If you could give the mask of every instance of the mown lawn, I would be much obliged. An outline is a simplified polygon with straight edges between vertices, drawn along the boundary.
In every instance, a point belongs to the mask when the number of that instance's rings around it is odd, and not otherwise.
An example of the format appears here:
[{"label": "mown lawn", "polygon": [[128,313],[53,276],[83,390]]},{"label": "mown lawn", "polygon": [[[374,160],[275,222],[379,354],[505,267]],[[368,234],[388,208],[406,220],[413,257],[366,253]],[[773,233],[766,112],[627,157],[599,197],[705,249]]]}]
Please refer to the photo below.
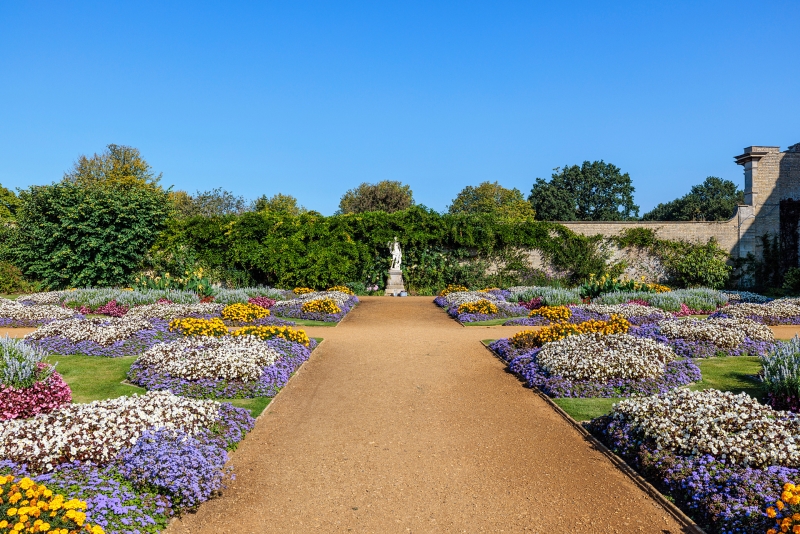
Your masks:
[{"label": "mown lawn", "polygon": [[[138,393],[146,393],[145,389],[126,383],[126,376],[129,369],[137,357],[108,358],[80,355],[55,355],[48,358],[52,362],[57,362],[57,370],[64,378],[72,390],[73,403],[86,403],[96,400],[108,399]],[[236,406],[248,409],[254,417],[258,417],[273,399],[265,397],[259,397],[250,399],[216,399],[225,402],[229,402]],[[314,338],[320,343],[323,338]]]}]

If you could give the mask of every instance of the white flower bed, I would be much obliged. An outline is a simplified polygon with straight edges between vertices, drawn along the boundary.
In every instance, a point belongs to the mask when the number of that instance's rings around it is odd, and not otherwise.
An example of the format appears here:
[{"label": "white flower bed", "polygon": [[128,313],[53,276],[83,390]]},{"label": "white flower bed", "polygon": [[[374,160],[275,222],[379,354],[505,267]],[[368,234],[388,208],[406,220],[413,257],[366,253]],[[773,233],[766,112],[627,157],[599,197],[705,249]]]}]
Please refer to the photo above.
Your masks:
[{"label": "white flower bed", "polygon": [[68,292],[65,291],[51,291],[47,292],[43,292],[27,295],[21,295],[16,300],[20,302],[30,302],[37,305],[60,305],[62,297]]},{"label": "white flower bed", "polygon": [[0,308],[0,317],[17,321],[41,321],[51,319],[65,319],[75,317],[76,311],[71,309],[53,305],[38,305],[34,306],[16,305],[5,305]]},{"label": "white flower bed", "polygon": [[761,304],[769,302],[773,299],[759,294],[746,291],[722,291],[721,293],[728,298],[728,302],[731,304],[750,303]]},{"label": "white flower bed", "polygon": [[447,304],[447,307],[460,306],[467,303],[480,301],[481,300],[486,300],[495,304],[495,305],[506,304],[505,300],[491,293],[475,291],[466,291],[462,292],[452,292],[443,297]]},{"label": "white flower bed", "polygon": [[172,319],[198,315],[219,315],[224,307],[222,304],[208,303],[186,304],[166,304],[153,304],[134,307],[126,315],[127,318],[156,319],[171,320]]},{"label": "white flower bed", "polygon": [[17,419],[4,422],[0,429],[0,458],[28,464],[33,469],[52,470],[56,465],[74,460],[89,461],[102,465],[111,462],[122,448],[133,445],[146,429],[159,428],[174,428],[193,434],[212,426],[219,418],[219,404],[214,401],[189,399],[173,395],[169,392],[153,391],[141,396],[136,395],[84,404],[71,404],[50,413],[38,415],[30,419]]},{"label": "white flower bed", "polygon": [[663,375],[666,364],[676,359],[676,355],[671,348],[650,339],[639,338],[626,334],[616,334],[606,335],[594,333],[571,336],[545,344],[537,356],[537,363],[551,375],[558,375],[575,380],[607,380],[617,378],[630,379],[657,378]]},{"label": "white flower bed", "polygon": [[613,305],[593,304],[577,306],[575,307],[584,309],[591,312],[607,315],[615,314],[625,318],[640,317],[655,315],[666,318],[670,315],[658,308],[650,306],[646,306],[635,303],[629,304],[621,304]]},{"label": "white flower bed", "polygon": [[689,319],[664,321],[659,324],[659,329],[661,334],[671,339],[684,339],[688,341],[708,341],[722,348],[735,348],[745,341],[745,336],[755,341],[767,341],[771,342],[775,340],[774,335],[768,327],[748,319],[737,319],[712,318],[705,320],[693,320]]},{"label": "white flower bed", "polygon": [[338,291],[322,291],[318,292],[314,292],[298,295],[294,298],[287,300],[277,301],[273,308],[273,309],[277,310],[283,307],[297,306],[309,301],[329,299],[332,300],[340,307],[346,302],[353,298],[352,296],[346,293]]},{"label": "white flower bed", "polygon": [[721,312],[731,317],[742,318],[751,316],[762,317],[766,317],[787,318],[800,316],[800,303],[795,299],[781,299],[764,304],[754,304],[750,303],[734,305],[724,308]]},{"label": "white flower bed", "polygon": [[137,363],[174,377],[195,380],[207,378],[228,380],[255,381],[261,377],[264,367],[273,364],[281,354],[268,346],[267,342],[253,336],[225,337],[216,338],[203,336],[186,338],[174,342],[157,344],[138,357]]},{"label": "white flower bed", "polygon": [[733,463],[758,467],[773,465],[800,467],[800,419],[796,414],[776,411],[744,393],[738,395],[713,389],[702,391],[691,391],[684,389],[676,389],[665,394],[649,397],[623,400],[615,406],[611,416],[615,419],[623,420],[641,430],[645,436],[654,440],[658,448],[664,448],[686,455],[710,454]]},{"label": "white flower bed", "polygon": [[110,345],[117,341],[126,339],[141,330],[152,328],[152,324],[146,319],[125,317],[119,318],[66,319],[52,322],[41,327],[35,331],[25,336],[25,339],[43,339],[48,337],[59,336],[66,338],[73,343],[84,341],[93,341],[104,346]]}]

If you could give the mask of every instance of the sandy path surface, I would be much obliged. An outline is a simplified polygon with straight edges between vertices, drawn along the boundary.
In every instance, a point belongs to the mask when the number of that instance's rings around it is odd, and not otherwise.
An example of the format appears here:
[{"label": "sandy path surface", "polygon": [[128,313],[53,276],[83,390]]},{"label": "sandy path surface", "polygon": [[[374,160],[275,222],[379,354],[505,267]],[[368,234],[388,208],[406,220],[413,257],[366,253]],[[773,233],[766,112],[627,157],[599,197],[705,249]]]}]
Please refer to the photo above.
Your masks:
[{"label": "sandy path surface", "polygon": [[519,532],[676,533],[682,530],[675,520],[532,392],[526,389],[477,341],[514,332],[506,327],[461,327],[426,298],[367,298],[336,328],[306,328],[309,334],[326,339],[260,418],[255,428],[232,455],[237,477],[223,496],[201,505],[199,512],[174,521],[168,533],[345,532]]},{"label": "sandy path surface", "polygon": [[0,328],[0,337],[21,338],[30,333],[36,330],[36,328]]}]

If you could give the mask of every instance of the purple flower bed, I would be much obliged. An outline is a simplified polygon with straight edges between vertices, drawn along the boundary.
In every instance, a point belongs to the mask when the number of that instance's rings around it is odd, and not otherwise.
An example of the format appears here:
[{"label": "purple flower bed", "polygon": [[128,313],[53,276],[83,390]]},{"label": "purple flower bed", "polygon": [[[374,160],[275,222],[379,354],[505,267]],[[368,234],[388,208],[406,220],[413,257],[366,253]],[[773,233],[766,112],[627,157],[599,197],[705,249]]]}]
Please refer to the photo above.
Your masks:
[{"label": "purple flower bed", "polygon": [[490,344],[489,348],[507,362],[510,370],[524,380],[531,387],[536,387],[549,396],[556,398],[572,397],[577,398],[588,398],[601,397],[605,398],[650,395],[665,392],[676,387],[700,380],[702,371],[690,360],[681,360],[668,363],[662,376],[656,379],[615,379],[607,381],[581,380],[572,380],[556,375],[550,375],[537,364],[536,356],[541,349],[517,349],[506,339],[501,339]]},{"label": "purple flower bed", "polygon": [[171,376],[156,369],[151,369],[140,365],[138,361],[133,363],[128,373],[128,377],[131,382],[148,390],[168,390],[177,395],[193,398],[211,399],[220,398],[237,398],[274,397],[277,393],[288,381],[291,376],[310,356],[311,352],[316,346],[316,341],[312,339],[309,347],[279,338],[267,340],[269,347],[280,353],[282,357],[275,364],[265,367],[260,380],[253,382],[245,382],[216,379],[188,380]]},{"label": "purple flower bed", "polygon": [[220,406],[220,419],[217,427],[193,436],[171,429],[152,429],[143,433],[129,448],[121,450],[114,461],[105,466],[87,462],[76,462],[60,464],[46,473],[32,472],[27,465],[0,459],[0,473],[12,473],[18,476],[27,476],[70,499],[76,498],[87,502],[86,521],[100,525],[107,534],[138,534],[159,532],[166,527],[171,516],[196,508],[201,503],[219,493],[231,472],[224,467],[228,452],[253,428],[255,421],[246,410],[224,402]]},{"label": "purple flower bed", "polygon": [[[573,324],[579,324],[591,320],[599,320],[606,321],[610,319],[610,316],[589,311],[582,308],[574,308],[570,307],[571,315],[567,322]],[[533,315],[535,316],[513,319],[506,322],[503,326],[547,326],[555,323],[540,315]]]},{"label": "purple flower bed", "polygon": [[52,354],[60,354],[64,355],[81,354],[91,356],[114,358],[139,355],[157,343],[169,341],[180,338],[180,334],[176,332],[169,332],[168,321],[157,319],[149,320],[153,326],[149,329],[141,330],[129,338],[117,341],[107,346],[102,345],[94,341],[88,340],[73,342],[62,336],[56,336],[40,339],[34,339],[26,340],[26,343]]},{"label": "purple flower bed", "polygon": [[764,532],[775,523],[763,511],[765,503],[773,503],[781,494],[783,484],[798,481],[799,469],[776,466],[761,468],[750,468],[727,464],[709,455],[691,457],[678,455],[672,452],[658,449],[648,440],[643,440],[641,434],[629,424],[616,421],[606,415],[583,424],[609,448],[624,459],[660,490],[671,498],[706,531],[718,533],[745,533]]},{"label": "purple flower bed", "polygon": [[631,328],[629,332],[633,336],[649,338],[671,346],[677,355],[688,358],[702,358],[744,356],[758,356],[764,354],[774,346],[773,342],[755,341],[747,337],[739,346],[732,348],[720,347],[709,341],[688,341],[684,339],[671,339],[661,335],[657,324],[646,324],[641,326]]},{"label": "purple flower bed", "polygon": [[[752,315],[744,317],[755,322],[770,326],[787,325],[800,325],[800,316],[773,316]],[[729,318],[730,316],[726,314],[724,308],[709,316],[709,318]]]},{"label": "purple flower bed", "polygon": [[341,312],[334,314],[328,314],[317,312],[306,312],[302,311],[302,304],[281,307],[272,309],[273,313],[281,317],[285,317],[326,322],[340,322],[344,317],[359,301],[356,296],[352,296],[350,299],[339,306]]}]

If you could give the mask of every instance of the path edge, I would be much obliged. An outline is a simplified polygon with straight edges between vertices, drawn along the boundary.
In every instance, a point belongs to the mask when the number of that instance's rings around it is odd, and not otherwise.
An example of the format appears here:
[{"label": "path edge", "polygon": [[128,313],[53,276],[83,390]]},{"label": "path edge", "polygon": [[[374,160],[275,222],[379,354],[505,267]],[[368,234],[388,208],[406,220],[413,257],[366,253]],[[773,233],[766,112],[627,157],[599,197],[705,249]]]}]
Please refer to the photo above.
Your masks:
[{"label": "path edge", "polygon": [[[660,504],[674,519],[684,527],[684,532],[691,534],[707,534],[702,528],[682,511],[679,507],[669,500],[649,482],[621,458],[607,447],[537,387],[529,385],[525,386],[530,389],[568,423],[587,441],[606,457],[641,489]],[[501,357],[482,342],[478,342],[487,350],[507,366],[506,362]]]}]

